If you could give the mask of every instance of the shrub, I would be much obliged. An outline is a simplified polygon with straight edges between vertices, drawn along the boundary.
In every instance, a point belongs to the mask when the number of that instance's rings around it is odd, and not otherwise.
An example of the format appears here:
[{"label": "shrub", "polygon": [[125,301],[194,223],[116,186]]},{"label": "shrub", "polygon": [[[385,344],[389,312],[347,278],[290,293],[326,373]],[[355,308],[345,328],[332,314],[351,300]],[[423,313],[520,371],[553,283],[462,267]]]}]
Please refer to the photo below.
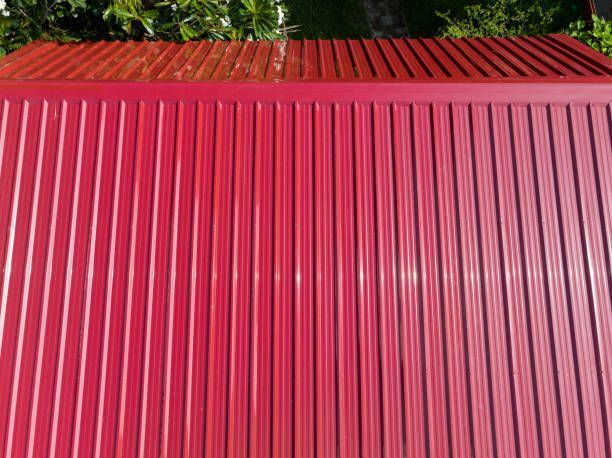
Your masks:
[{"label": "shrub", "polygon": [[131,0],[0,0],[0,55],[17,48],[35,39],[68,41],[110,39],[139,39],[183,41],[202,39],[263,39],[284,38],[286,7],[278,0],[175,0],[171,1]]},{"label": "shrub", "polygon": [[458,38],[467,37],[492,37],[545,34],[551,32],[560,9],[559,5],[551,0],[491,0],[487,3],[467,5],[458,17],[451,17],[450,12],[435,12],[444,22],[441,31],[441,36]]},{"label": "shrub", "polygon": [[569,35],[582,41],[596,50],[611,58],[612,56],[612,21],[593,15],[591,27],[587,28],[586,20],[579,20],[570,24],[567,32]]}]

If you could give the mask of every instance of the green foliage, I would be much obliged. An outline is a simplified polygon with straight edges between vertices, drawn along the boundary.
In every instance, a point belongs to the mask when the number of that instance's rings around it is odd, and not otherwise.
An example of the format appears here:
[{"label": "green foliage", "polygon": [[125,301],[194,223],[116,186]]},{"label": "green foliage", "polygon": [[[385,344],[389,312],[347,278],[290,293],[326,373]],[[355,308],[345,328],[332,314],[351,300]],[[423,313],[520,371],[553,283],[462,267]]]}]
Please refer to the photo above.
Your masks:
[{"label": "green foliage", "polygon": [[588,28],[585,20],[579,20],[570,24],[567,33],[571,36],[578,39],[605,55],[612,58],[612,21],[592,15],[592,25]]},{"label": "green foliage", "polygon": [[57,39],[63,41],[72,41],[84,38],[99,38],[97,31],[104,27],[102,19],[102,11],[97,4],[88,5],[82,0],[58,0],[49,2],[48,0],[9,0],[7,4],[4,0],[0,0],[0,55],[13,50],[35,39]]},{"label": "green foliage", "polygon": [[367,38],[372,37],[362,0],[285,0],[291,20],[294,24],[298,24],[297,29],[291,36],[296,39],[303,38]]},{"label": "green foliage", "polygon": [[0,0],[0,55],[15,49],[35,39],[68,41],[110,39],[139,39],[183,41],[202,39],[265,39],[284,38],[286,29],[285,24],[286,7],[278,0],[177,0],[167,1],[145,0]]},{"label": "green foliage", "polygon": [[559,4],[549,0],[489,0],[486,4],[468,4],[457,17],[453,17],[449,12],[435,12],[444,22],[440,34],[445,37],[494,37],[543,34],[552,32],[556,17],[559,12]]},{"label": "green foliage", "polygon": [[[435,12],[445,12],[450,18],[464,18],[466,5],[480,5],[487,8],[492,0],[399,0],[402,7],[409,31],[412,35],[425,37],[438,36],[449,22]],[[580,16],[584,8],[584,0],[547,0],[546,6],[555,7],[554,21],[548,32],[558,32],[567,28],[570,23]]]}]

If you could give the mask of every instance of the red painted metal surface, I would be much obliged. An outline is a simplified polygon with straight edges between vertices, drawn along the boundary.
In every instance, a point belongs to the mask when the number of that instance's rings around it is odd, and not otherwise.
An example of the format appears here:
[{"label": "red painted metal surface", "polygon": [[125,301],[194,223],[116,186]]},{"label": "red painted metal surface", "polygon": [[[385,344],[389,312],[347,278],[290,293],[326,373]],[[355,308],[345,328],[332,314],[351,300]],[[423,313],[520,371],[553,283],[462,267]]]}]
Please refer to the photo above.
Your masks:
[{"label": "red painted metal surface", "polygon": [[[611,456],[612,398],[612,95],[610,63],[567,38],[555,37],[511,40],[333,42],[217,44],[99,44],[67,56],[54,44],[37,44],[0,62],[5,79],[0,85],[0,457],[217,456],[245,457],[562,456]],[[198,80],[240,74],[237,83],[101,81],[143,74],[126,65],[131,56],[162,49],[148,78],[179,78],[190,60]],[[351,68],[358,52],[374,67],[371,51],[384,52],[388,75],[375,70],[365,81],[327,78]],[[549,49],[559,58],[515,59],[518,46]],[[248,82],[260,75],[290,80],[297,75],[320,81]],[[452,49],[459,53],[435,71],[432,66]],[[219,47],[235,47],[231,63],[224,63]],[[494,81],[482,81],[474,69],[499,73]],[[569,73],[535,76],[532,67]],[[496,58],[473,58],[488,48]]]},{"label": "red painted metal surface", "polygon": [[178,81],[284,81],[408,80],[423,79],[436,80],[525,78],[529,79],[593,77],[612,74],[612,65],[609,59],[581,43],[564,35],[548,35],[540,37],[457,39],[435,39],[318,40],[262,42],[192,42],[181,45],[167,42],[150,42],[57,44],[48,42],[35,42],[11,54],[0,62],[0,79],[118,80],[149,81],[153,80]]}]

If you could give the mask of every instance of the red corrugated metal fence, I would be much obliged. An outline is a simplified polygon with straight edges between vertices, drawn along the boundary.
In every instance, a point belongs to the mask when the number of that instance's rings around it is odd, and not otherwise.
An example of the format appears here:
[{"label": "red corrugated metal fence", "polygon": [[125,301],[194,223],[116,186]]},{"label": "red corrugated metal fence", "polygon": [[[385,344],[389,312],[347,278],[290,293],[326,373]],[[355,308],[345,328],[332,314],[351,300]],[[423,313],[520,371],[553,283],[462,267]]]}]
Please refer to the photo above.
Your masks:
[{"label": "red corrugated metal fence", "polygon": [[612,401],[612,91],[604,76],[599,84],[381,84],[321,86],[317,83],[219,84],[0,83],[0,166],[0,455],[8,457],[294,456],[305,457],[495,456],[604,457],[611,455]]}]

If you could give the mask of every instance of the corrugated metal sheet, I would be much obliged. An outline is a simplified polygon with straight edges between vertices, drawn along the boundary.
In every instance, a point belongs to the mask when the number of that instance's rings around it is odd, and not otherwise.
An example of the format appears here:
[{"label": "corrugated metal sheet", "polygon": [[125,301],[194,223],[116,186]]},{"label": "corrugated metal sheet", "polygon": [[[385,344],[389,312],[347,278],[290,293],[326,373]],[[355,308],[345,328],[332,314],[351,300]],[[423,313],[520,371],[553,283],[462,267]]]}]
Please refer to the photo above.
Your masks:
[{"label": "corrugated metal sheet", "polygon": [[[179,83],[0,81],[0,457],[298,456],[303,457],[500,456],[611,457],[612,380],[612,86],[605,75],[586,83],[452,83]],[[131,45],[99,45],[98,54],[127,52]]]},{"label": "corrugated metal sheet", "polygon": [[125,80],[158,80],[191,81],[220,80],[233,81],[254,80],[348,80],[475,79],[588,77],[612,74],[612,65],[609,59],[581,43],[564,35],[549,35],[540,37],[457,39],[435,39],[317,40],[262,42],[203,41],[180,44],[167,42],[85,43],[60,45],[48,42],[35,42],[11,54],[0,62],[0,79]]}]

